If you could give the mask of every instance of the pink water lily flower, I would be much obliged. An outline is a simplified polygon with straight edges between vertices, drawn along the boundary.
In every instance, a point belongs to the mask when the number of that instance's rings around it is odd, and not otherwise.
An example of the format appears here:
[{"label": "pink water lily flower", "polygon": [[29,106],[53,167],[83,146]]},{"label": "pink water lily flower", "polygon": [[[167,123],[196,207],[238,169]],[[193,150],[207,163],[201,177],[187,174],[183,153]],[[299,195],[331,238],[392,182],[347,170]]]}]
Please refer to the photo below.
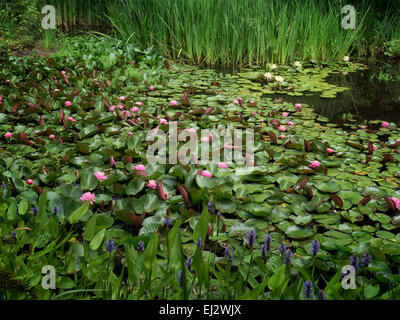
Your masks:
[{"label": "pink water lily flower", "polygon": [[90,204],[93,204],[95,200],[95,194],[90,192],[87,192],[83,194],[80,198],[80,200],[85,201],[90,201]]},{"label": "pink water lily flower", "polygon": [[312,161],[310,165],[309,166],[309,167],[314,168],[318,168],[320,166],[320,162],[316,160]]},{"label": "pink water lily flower", "polygon": [[125,101],[126,98],[123,96],[121,96],[117,99],[120,101]]},{"label": "pink water lily flower", "polygon": [[10,132],[8,132],[4,134],[4,137],[7,138],[11,138],[12,137],[12,133]]},{"label": "pink water lily flower", "polygon": [[361,126],[361,129],[364,129],[362,130],[366,129],[366,126],[362,125],[364,126]]},{"label": "pink water lily flower", "polygon": [[109,109],[109,111],[114,111],[115,110],[115,106],[111,106]]},{"label": "pink water lily flower", "polygon": [[31,179],[27,179],[26,181],[28,185],[30,185],[34,183],[34,180]]},{"label": "pink water lily flower", "polygon": [[132,112],[136,112],[139,111],[139,108],[137,107],[132,107],[131,110]]},{"label": "pink water lily flower", "polygon": [[126,115],[128,118],[130,115],[130,111],[126,110],[124,110],[123,112],[122,110],[122,115]]},{"label": "pink water lily flower", "polygon": [[389,125],[389,123],[385,121],[383,122],[381,123],[383,124],[381,124],[383,128],[387,128]]},{"label": "pink water lily flower", "polygon": [[188,132],[191,133],[196,133],[197,130],[194,128],[189,128],[185,130]]},{"label": "pink water lily flower", "polygon": [[139,106],[143,106],[144,105],[143,102],[136,102],[135,105]]},{"label": "pink water lily flower", "polygon": [[105,174],[104,172],[95,172],[94,174],[95,176],[100,182],[108,179],[108,178]]},{"label": "pink water lily flower", "polygon": [[224,162],[219,162],[218,165],[219,168],[226,168],[229,166]]},{"label": "pink water lily flower", "polygon": [[377,150],[379,148],[374,144],[372,144],[373,150]]},{"label": "pink water lily flower", "polygon": [[326,151],[329,153],[335,153],[336,151],[335,150],[328,147],[327,149],[326,147]]},{"label": "pink water lily flower", "polygon": [[54,92],[59,92],[61,90],[57,88],[52,91]]},{"label": "pink water lily flower", "polygon": [[288,124],[290,127],[291,128],[293,128],[294,127],[294,123],[291,121],[289,121]]},{"label": "pink water lily flower", "polygon": [[212,176],[211,172],[207,170],[203,170],[202,169],[201,174],[203,177],[211,178]]},{"label": "pink water lily flower", "polygon": [[128,132],[129,137],[130,136],[133,136],[133,132]]},{"label": "pink water lily flower", "polygon": [[284,117],[288,117],[289,114],[287,112],[283,112],[282,115]]},{"label": "pink water lily flower", "polygon": [[69,117],[66,119],[70,122],[72,122],[72,123],[76,121],[73,117]]},{"label": "pink water lily flower", "polygon": [[125,108],[123,107],[125,106],[121,105],[116,106],[121,110]]},{"label": "pink water lily flower", "polygon": [[68,107],[72,105],[72,102],[71,101],[67,101],[66,100],[65,105]]},{"label": "pink water lily flower", "polygon": [[283,135],[280,135],[281,140],[282,139],[285,139],[285,135],[281,134]]},{"label": "pink water lily flower", "polygon": [[233,104],[234,104],[238,105],[239,103],[239,102],[236,98],[233,102]]},{"label": "pink water lily flower", "polygon": [[159,119],[160,124],[167,124],[168,122],[166,119],[162,118]]},{"label": "pink water lily flower", "polygon": [[155,180],[149,180],[148,185],[147,183],[147,187],[148,187],[152,189],[156,189],[157,184]]},{"label": "pink water lily flower", "polygon": [[175,100],[171,100],[173,101],[170,101],[170,105],[172,106],[176,106],[180,104]]},{"label": "pink water lily flower", "polygon": [[394,203],[397,209],[400,209],[400,200],[398,198],[392,197],[389,199],[392,200]]},{"label": "pink water lily flower", "polygon": [[135,169],[138,171],[142,171],[146,170],[146,166],[142,165],[144,164],[140,164],[136,166],[135,165]]},{"label": "pink water lily flower", "polygon": [[150,86],[147,88],[151,91],[155,90],[155,87],[151,85],[152,86]]},{"label": "pink water lily flower", "polygon": [[54,134],[50,134],[49,137],[50,139],[54,139],[55,137],[55,135]]},{"label": "pink water lily flower", "polygon": [[10,79],[9,81],[7,78],[6,83],[10,83]]},{"label": "pink water lily flower", "polygon": [[282,125],[281,125],[277,128],[281,131],[286,131],[286,127]]}]

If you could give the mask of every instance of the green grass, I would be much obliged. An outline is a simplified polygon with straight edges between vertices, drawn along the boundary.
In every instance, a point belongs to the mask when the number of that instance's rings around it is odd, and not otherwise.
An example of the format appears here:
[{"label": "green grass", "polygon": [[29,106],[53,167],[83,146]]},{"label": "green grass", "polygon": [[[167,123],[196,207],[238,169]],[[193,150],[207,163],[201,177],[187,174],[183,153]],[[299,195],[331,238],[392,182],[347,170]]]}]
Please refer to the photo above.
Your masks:
[{"label": "green grass", "polygon": [[[356,30],[344,30],[341,26],[341,8],[348,3],[342,0],[319,1],[315,0],[277,1],[255,0],[251,1],[237,0],[228,1],[222,0],[109,0],[34,0],[33,4],[39,9],[45,4],[55,5],[57,16],[57,26],[60,31],[83,30],[97,30],[108,34],[112,33],[121,40],[134,43],[144,49],[153,46],[159,48],[164,56],[174,59],[179,59],[194,64],[234,66],[274,63],[287,63],[296,60],[315,60],[329,62],[339,61],[346,55],[351,54],[355,57],[370,57],[375,58],[385,50],[385,43],[400,39],[400,3],[392,1],[390,5],[382,5],[369,1],[350,1],[356,6],[357,18]],[[15,28],[0,16],[0,28],[7,30]],[[47,33],[44,37],[46,47],[49,42]],[[1,10],[5,5],[0,5]]]},{"label": "green grass", "polygon": [[127,41],[133,41],[144,47],[155,46],[159,47],[165,55],[175,59],[182,58],[191,63],[204,63],[210,65],[240,65],[265,64],[266,62],[285,63],[296,59],[303,60],[337,61],[355,49],[360,54],[371,54],[376,46],[382,45],[383,41],[398,36],[399,24],[398,15],[384,14],[382,20],[367,4],[357,8],[357,29],[344,30],[341,26],[341,11],[342,5],[337,2],[324,2],[309,0],[288,2],[284,1],[276,2],[261,0],[254,0],[249,3],[241,0],[226,1],[220,0],[211,1],[207,0],[198,1],[178,0],[124,0],[109,6],[107,16],[118,37]]},{"label": "green grass", "polygon": [[84,28],[88,26],[101,26],[104,22],[104,14],[106,10],[106,3],[109,4],[114,1],[94,0],[36,0],[38,8],[47,4],[55,6],[57,17],[57,25],[61,25],[64,29],[69,30],[72,28]]},{"label": "green grass", "polygon": [[56,30],[49,29],[47,30],[43,30],[43,46],[45,50],[49,50],[49,49],[53,48],[55,42],[56,36]]}]

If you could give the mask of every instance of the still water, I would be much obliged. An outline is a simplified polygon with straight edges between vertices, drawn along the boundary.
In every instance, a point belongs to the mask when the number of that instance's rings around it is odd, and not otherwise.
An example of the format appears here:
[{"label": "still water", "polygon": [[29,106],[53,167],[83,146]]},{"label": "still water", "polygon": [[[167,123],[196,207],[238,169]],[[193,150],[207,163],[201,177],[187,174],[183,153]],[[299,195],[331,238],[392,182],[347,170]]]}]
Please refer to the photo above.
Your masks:
[{"label": "still water", "polygon": [[322,98],[319,93],[310,92],[301,97],[273,94],[272,98],[279,98],[286,102],[295,103],[301,102],[313,107],[316,112],[330,119],[330,121],[337,123],[343,123],[343,114],[351,114],[353,118],[360,121],[367,120],[379,120],[393,122],[400,126],[400,63],[395,65],[377,64],[369,65],[368,69],[362,71],[347,73],[333,73],[325,79],[328,83],[349,88],[349,90],[340,93],[334,98]]}]

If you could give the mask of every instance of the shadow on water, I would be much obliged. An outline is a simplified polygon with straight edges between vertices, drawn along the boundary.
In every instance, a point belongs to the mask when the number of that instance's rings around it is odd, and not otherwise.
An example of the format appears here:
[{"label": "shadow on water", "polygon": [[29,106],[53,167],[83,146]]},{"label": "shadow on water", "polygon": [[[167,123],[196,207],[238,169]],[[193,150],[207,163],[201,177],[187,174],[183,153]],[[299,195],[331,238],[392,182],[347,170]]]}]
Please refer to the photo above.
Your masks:
[{"label": "shadow on water", "polygon": [[360,121],[367,120],[379,120],[393,122],[400,125],[400,64],[383,66],[375,64],[371,66],[366,70],[344,74],[345,73],[333,73],[325,79],[328,83],[349,88],[350,89],[340,93],[334,98],[326,98],[320,97],[320,93],[306,93],[301,97],[291,96],[279,94],[272,95],[272,98],[279,98],[288,103],[305,103],[313,107],[316,113],[320,114],[326,117],[331,121],[339,124],[343,123],[343,114],[352,114],[353,118]]}]

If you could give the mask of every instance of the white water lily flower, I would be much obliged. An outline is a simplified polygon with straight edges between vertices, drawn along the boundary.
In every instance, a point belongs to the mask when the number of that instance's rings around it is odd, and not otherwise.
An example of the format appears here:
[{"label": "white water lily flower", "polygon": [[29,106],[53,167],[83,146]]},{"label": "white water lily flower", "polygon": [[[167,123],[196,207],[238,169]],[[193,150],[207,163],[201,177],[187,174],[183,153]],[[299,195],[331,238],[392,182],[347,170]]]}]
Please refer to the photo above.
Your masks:
[{"label": "white water lily flower", "polygon": [[276,76],[275,79],[277,82],[283,82],[284,80],[285,79],[281,76]]},{"label": "white water lily flower", "polygon": [[272,69],[276,69],[279,67],[275,64],[273,64],[269,67]]},{"label": "white water lily flower", "polygon": [[294,61],[294,66],[296,67],[300,67],[301,66],[301,62],[299,61]]},{"label": "white water lily flower", "polygon": [[267,72],[262,75],[267,79],[272,79],[272,74],[269,72]]},{"label": "white water lily flower", "polygon": [[348,56],[344,56],[343,59],[344,62],[349,62],[350,61],[350,57]]}]

